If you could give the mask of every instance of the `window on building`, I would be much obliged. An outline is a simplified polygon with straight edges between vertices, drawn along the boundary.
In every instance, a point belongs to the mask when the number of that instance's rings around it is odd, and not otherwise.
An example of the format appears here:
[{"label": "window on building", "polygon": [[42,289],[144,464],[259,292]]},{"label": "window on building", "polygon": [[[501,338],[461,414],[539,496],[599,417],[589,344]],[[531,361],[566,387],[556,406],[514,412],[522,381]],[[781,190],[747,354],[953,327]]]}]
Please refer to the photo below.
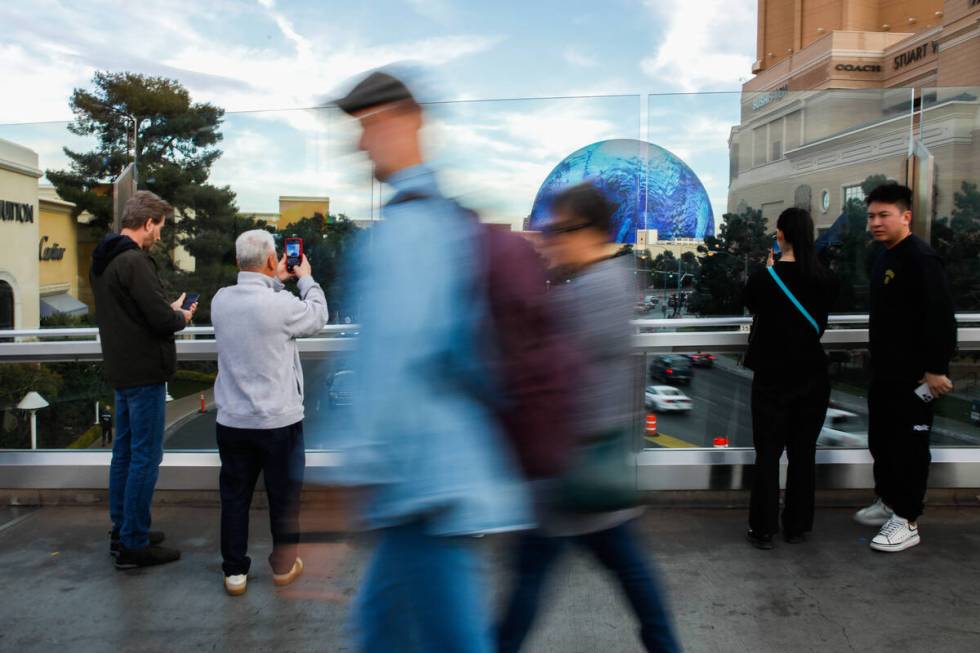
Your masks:
[{"label": "window on building", "polygon": [[730,177],[730,181],[736,178],[739,173],[739,145],[737,142],[732,144],[730,156],[729,160],[730,164],[730,168],[729,173]]},{"label": "window on building", "polygon": [[772,151],[770,160],[775,161],[781,159],[783,154],[782,149],[782,144],[781,140],[772,141],[771,146]]},{"label": "window on building", "polygon": [[776,161],[782,158],[783,147],[782,146],[784,134],[784,120],[780,118],[768,124],[769,161]]},{"label": "window on building", "polygon": [[14,326],[14,296],[12,287],[5,281],[0,281],[0,329],[12,329]]},{"label": "window on building", "polygon": [[800,111],[795,111],[785,117],[785,129],[784,150],[792,150],[800,146],[801,142],[802,119],[802,115]]},{"label": "window on building", "polygon": [[848,186],[843,187],[843,195],[844,205],[846,206],[852,199],[860,202],[864,202],[866,196],[860,184],[856,185]]},{"label": "window on building", "polygon": [[753,155],[753,165],[756,166],[764,165],[767,161],[767,154],[768,150],[767,143],[767,126],[762,126],[753,130],[754,140]]}]

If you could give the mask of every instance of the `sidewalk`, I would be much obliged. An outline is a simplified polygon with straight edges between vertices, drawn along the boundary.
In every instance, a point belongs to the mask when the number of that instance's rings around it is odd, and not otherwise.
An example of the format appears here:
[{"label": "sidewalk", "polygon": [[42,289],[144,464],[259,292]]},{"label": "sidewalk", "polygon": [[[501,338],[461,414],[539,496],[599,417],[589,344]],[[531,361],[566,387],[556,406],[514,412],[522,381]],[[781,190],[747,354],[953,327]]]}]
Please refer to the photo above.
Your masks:
[{"label": "sidewalk", "polygon": [[[217,507],[155,506],[154,527],[166,531],[168,543],[183,550],[182,560],[164,567],[126,572],[114,570],[107,549],[105,507],[41,507],[0,532],[0,606],[4,614],[0,651],[37,652],[292,651],[353,651],[345,627],[372,545],[372,537],[342,532],[312,508],[304,513],[304,575],[295,585],[276,591],[266,561],[271,545],[265,511],[253,512],[250,537],[253,565],[247,594],[234,598],[224,595],[221,579]],[[774,551],[758,551],[744,542],[745,510],[652,508],[635,524],[639,537],[659,566],[685,653],[810,653],[920,651],[955,653],[978,650],[980,601],[975,582],[980,575],[980,508],[930,508],[922,520],[922,545],[900,554],[877,554],[867,547],[874,530],[853,523],[850,509],[819,509],[812,540],[798,546],[778,543]],[[584,653],[640,651],[635,624],[617,586],[599,566],[578,552],[570,552],[554,569],[538,622],[525,649],[528,653]],[[511,539],[497,535],[479,540],[491,572],[490,605],[499,606],[508,585],[507,561]]]}]

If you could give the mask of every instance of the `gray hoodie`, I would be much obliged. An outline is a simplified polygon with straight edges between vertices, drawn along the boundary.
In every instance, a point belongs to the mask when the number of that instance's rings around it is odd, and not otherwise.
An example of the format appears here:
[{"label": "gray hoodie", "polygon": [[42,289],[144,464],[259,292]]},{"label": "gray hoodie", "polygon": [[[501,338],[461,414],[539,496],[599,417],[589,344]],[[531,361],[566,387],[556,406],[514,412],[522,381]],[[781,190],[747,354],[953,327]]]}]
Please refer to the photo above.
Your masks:
[{"label": "gray hoodie", "polygon": [[321,330],[327,319],[327,303],[321,288],[309,275],[298,280],[301,299],[284,290],[280,281],[259,273],[240,271],[236,285],[220,289],[211,300],[211,316],[217,345],[219,370],[214,389],[218,423],[227,427],[247,429],[276,429],[293,424],[303,419],[303,374],[295,338],[313,336]]}]

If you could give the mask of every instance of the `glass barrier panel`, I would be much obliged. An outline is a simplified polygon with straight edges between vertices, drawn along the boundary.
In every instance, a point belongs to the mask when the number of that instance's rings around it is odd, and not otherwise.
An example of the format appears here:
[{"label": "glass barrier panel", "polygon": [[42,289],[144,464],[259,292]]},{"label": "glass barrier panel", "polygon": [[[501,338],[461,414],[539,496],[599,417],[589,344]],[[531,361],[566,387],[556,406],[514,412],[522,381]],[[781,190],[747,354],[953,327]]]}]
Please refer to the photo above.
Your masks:
[{"label": "glass barrier panel", "polygon": [[[647,372],[642,422],[644,442],[648,448],[681,448],[725,446],[753,447],[751,392],[753,372],[741,366],[741,353],[714,353],[704,350],[693,353],[645,354],[644,359]],[[820,448],[866,448],[868,440],[867,390],[871,379],[868,351],[863,349],[827,350],[830,361],[831,397],[817,443]],[[980,355],[975,350],[958,353],[951,362],[950,377],[954,385],[954,391],[936,401],[931,443],[935,447],[980,447]]]},{"label": "glass barrier panel", "polygon": [[[104,381],[101,363],[0,363],[0,449],[32,449],[31,420],[35,423],[34,440],[37,449],[86,449],[97,448],[101,445],[100,409],[112,405],[113,389]],[[36,405],[47,404],[32,411],[16,407],[33,392],[42,400]]]},{"label": "glass barrier panel", "polygon": [[[213,389],[217,367],[215,362],[203,362],[180,362],[174,379],[168,386],[173,399],[167,403],[167,424],[164,437],[165,451],[217,450],[215,433],[216,413]],[[307,450],[329,449],[331,434],[335,429],[350,428],[353,378],[349,354],[337,353],[324,358],[303,358],[302,363],[304,378],[304,437]]]},{"label": "glass barrier panel", "polygon": [[951,287],[955,306],[958,311],[980,311],[980,178],[980,87],[922,89],[920,137],[921,148],[915,161],[917,173],[915,190],[928,201],[917,202],[917,209],[927,211],[926,217],[915,215],[913,227],[916,232],[930,242],[944,260]]}]

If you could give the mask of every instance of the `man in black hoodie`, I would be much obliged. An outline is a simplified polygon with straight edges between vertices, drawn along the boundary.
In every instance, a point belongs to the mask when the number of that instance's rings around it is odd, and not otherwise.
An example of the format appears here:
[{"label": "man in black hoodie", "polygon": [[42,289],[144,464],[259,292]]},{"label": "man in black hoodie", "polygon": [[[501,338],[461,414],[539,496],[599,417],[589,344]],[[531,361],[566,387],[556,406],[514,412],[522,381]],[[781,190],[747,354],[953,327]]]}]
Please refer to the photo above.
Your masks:
[{"label": "man in black hoodie", "polygon": [[158,240],[166,218],[174,212],[169,204],[149,191],[138,191],[125,204],[120,233],[108,235],[95,249],[90,277],[96,300],[96,317],[99,328],[106,377],[115,389],[116,434],[110,471],[110,515],[113,525],[110,535],[110,552],[116,557],[116,568],[125,569],[161,564],[179,559],[179,551],[158,545],[164,538],[162,533],[150,530],[150,507],[163,451],[166,381],[173,375],[176,365],[175,332],[182,330],[192,318],[197,305],[182,309],[183,295],[171,304],[166,301],[155,264],[146,251]]},{"label": "man in black hoodie", "polygon": [[873,238],[886,247],[875,260],[870,281],[871,298],[869,332],[872,378],[869,390],[869,447],[873,457],[877,500],[854,516],[861,524],[882,526],[878,535],[870,543],[872,550],[895,552],[920,544],[917,520],[922,513],[931,456],[929,446],[933,415],[932,401],[953,389],[948,377],[949,361],[955,350],[957,332],[952,300],[943,264],[936,252],[911,232],[911,189],[895,184],[885,184],[868,194],[868,223]]}]

